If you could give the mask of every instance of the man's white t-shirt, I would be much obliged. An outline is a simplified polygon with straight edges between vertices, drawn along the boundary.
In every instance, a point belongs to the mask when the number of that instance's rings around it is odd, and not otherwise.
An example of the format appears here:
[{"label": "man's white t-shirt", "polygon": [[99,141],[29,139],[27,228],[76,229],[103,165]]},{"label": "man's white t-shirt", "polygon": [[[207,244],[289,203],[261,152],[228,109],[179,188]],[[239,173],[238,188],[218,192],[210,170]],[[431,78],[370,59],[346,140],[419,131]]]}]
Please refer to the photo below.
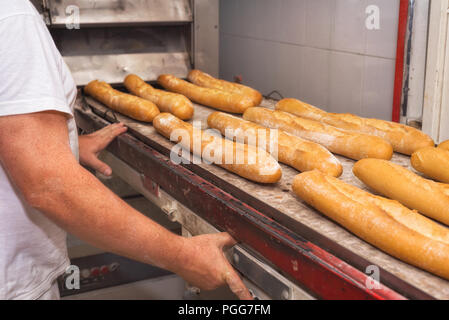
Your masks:
[{"label": "man's white t-shirt", "polygon": [[[76,96],[76,86],[68,68],[57,49],[46,26],[38,12],[28,0],[0,0],[0,116],[17,115],[52,110],[60,111],[68,115],[69,139],[73,154],[78,158],[78,140],[76,127],[73,115],[73,107]],[[69,264],[66,243],[66,233],[47,218],[40,212],[29,207],[22,198],[21,194],[15,189],[0,163],[0,299],[37,299],[49,290],[57,277],[63,273]]]}]

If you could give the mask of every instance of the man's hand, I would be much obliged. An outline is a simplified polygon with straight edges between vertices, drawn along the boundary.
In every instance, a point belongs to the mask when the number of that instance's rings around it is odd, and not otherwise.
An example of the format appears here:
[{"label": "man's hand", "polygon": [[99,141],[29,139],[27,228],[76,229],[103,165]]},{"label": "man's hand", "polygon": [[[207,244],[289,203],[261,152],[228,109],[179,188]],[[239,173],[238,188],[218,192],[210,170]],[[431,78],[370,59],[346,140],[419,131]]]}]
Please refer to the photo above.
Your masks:
[{"label": "man's hand", "polygon": [[211,290],[227,284],[231,290],[239,299],[248,300],[252,300],[252,296],[236,272],[226,258],[223,252],[223,248],[235,246],[236,242],[228,233],[220,233],[218,234],[197,236],[192,238],[186,238],[178,256],[176,265],[177,269],[173,270],[192,285],[204,290]]},{"label": "man's hand", "polygon": [[80,163],[91,168],[96,170],[101,173],[107,176],[111,176],[112,172],[111,168],[106,164],[98,159],[99,153],[104,149],[118,136],[123,133],[127,131],[127,127],[122,123],[115,123],[104,128],[100,130],[88,135],[84,135],[79,137],[79,147]]}]

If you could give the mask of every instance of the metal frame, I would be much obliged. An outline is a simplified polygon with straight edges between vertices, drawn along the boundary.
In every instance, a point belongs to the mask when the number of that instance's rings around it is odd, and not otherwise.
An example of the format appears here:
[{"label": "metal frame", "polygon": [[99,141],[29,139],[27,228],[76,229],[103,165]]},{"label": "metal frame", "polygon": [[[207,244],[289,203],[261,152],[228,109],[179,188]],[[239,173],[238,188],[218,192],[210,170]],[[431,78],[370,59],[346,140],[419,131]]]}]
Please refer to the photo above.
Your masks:
[{"label": "metal frame", "polygon": [[[98,78],[112,84],[122,84],[125,76],[130,73],[136,73],[146,81],[154,82],[160,74],[169,73],[181,78],[186,78],[189,71],[193,68],[198,68],[215,76],[219,74],[219,43],[218,20],[219,0],[178,0],[174,1],[146,0],[133,1],[129,0],[99,1],[77,0],[33,0],[34,4],[41,12],[52,33],[56,43],[71,71],[77,85],[85,85],[93,79]],[[74,22],[73,9],[79,14],[79,26]]]},{"label": "metal frame", "polygon": [[193,23],[194,34],[194,67],[210,74],[216,77],[219,75],[219,0],[193,0],[194,24]]},{"label": "metal frame", "polygon": [[56,1],[52,0],[45,0],[43,4],[49,15],[49,19],[52,26],[62,28],[66,27],[74,22],[74,12],[79,20],[80,27],[84,28],[88,27],[115,26],[120,25],[124,26],[137,25],[160,24],[167,25],[192,23],[192,10],[190,6],[189,0],[173,0],[169,1],[151,0],[61,0]]},{"label": "metal frame", "polygon": [[422,127],[422,122],[424,98],[426,63],[428,32],[429,16],[430,0],[420,0],[414,2],[413,11],[413,19],[409,25],[408,35],[409,39],[408,52],[409,52],[408,77],[406,88],[404,91],[406,102],[404,100],[403,115],[401,122],[420,128]]},{"label": "metal frame", "polygon": [[[349,265],[281,225],[261,212],[246,204],[185,168],[174,164],[168,158],[129,134],[124,134],[108,147],[108,151],[137,171],[146,179],[157,185],[171,196],[219,230],[226,231],[237,239],[269,261],[287,277],[319,298],[328,299],[404,299],[404,297],[383,285],[378,289],[369,289],[367,285],[370,279],[367,275]],[[103,119],[90,113],[77,110],[76,114],[78,125],[86,131],[95,130],[110,124]]]},{"label": "metal frame", "polygon": [[429,37],[427,55],[427,64],[425,93],[423,123],[423,130],[433,138],[438,143],[443,141],[449,138],[449,41],[449,0],[432,0],[429,21]]}]

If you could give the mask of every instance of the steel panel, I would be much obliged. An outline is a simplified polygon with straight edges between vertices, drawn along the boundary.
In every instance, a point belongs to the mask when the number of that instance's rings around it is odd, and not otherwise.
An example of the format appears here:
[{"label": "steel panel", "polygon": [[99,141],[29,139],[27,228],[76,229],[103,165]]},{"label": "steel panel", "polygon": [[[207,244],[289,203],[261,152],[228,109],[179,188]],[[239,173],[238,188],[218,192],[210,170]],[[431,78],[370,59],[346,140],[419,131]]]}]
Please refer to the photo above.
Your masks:
[{"label": "steel panel", "polygon": [[123,83],[125,76],[131,73],[135,73],[142,76],[147,81],[155,81],[160,74],[169,73],[181,78],[186,78],[190,68],[189,57],[187,53],[142,53],[138,54],[102,55],[76,56],[65,56],[64,59],[71,71],[77,85],[84,85],[96,78],[114,84],[118,84]]},{"label": "steel panel", "polygon": [[[182,23],[187,23],[191,22],[193,18],[189,0],[173,0],[169,1],[163,0],[49,0],[47,3],[50,14],[50,21],[53,26],[64,26],[78,22],[82,26],[93,26],[115,24],[163,23],[171,23],[175,22]],[[78,14],[79,11],[79,21],[75,20],[74,14]]]},{"label": "steel panel", "polygon": [[219,0],[194,0],[194,43],[194,67],[212,75],[213,76],[218,77],[219,73]]}]

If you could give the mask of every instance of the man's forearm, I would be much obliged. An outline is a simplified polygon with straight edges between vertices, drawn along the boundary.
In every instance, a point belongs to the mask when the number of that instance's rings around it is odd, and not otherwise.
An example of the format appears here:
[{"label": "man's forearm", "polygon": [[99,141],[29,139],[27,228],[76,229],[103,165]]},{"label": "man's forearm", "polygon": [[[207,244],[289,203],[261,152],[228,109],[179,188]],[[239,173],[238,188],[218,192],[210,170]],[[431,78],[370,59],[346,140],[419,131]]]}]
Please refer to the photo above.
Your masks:
[{"label": "man's forearm", "polygon": [[44,213],[52,220],[69,232],[86,241],[102,249],[173,271],[176,267],[178,254],[182,249],[185,239],[170,232],[132,208],[107,188],[89,172],[77,164],[72,164],[71,168],[61,168],[53,169],[49,176],[38,190],[33,191],[33,195],[27,198],[31,205]]}]

